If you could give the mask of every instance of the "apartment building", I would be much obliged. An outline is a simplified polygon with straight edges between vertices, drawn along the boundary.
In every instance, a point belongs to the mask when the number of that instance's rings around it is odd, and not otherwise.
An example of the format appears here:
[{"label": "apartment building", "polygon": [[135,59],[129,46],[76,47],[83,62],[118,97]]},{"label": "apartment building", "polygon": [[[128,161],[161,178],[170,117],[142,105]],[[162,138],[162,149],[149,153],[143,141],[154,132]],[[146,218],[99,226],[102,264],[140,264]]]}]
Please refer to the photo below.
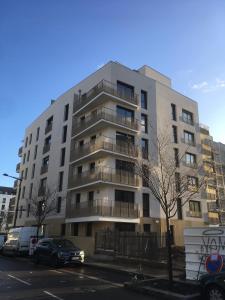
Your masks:
[{"label": "apartment building", "polygon": [[225,157],[225,145],[213,141],[213,138],[210,134],[209,127],[202,124],[200,124],[201,150],[202,153],[204,170],[209,177],[206,188],[201,195],[202,199],[206,199],[207,203],[208,213],[205,219],[208,224],[215,225],[225,225],[225,186],[224,173]]},{"label": "apartment building", "polygon": [[7,226],[11,223],[9,219],[9,223],[7,219],[10,209],[10,202],[14,197],[15,199],[15,189],[10,187],[8,187],[0,186],[0,231],[5,231],[6,227]]},{"label": "apartment building", "polygon": [[[21,162],[17,168],[22,178],[22,192],[19,204],[20,212],[17,225],[25,225],[32,224],[32,218],[27,216],[25,198],[29,196],[34,186],[54,186],[59,190],[60,212],[53,215],[46,220],[46,234],[65,234],[74,239],[77,244],[93,250],[95,233],[101,230],[150,232],[160,232],[165,230],[164,217],[160,206],[143,182],[134,173],[135,160],[144,160],[156,154],[153,147],[156,137],[163,132],[171,139],[171,153],[175,154],[184,153],[182,161],[177,168],[178,175],[186,172],[196,182],[196,164],[202,162],[202,157],[198,147],[201,143],[199,130],[198,107],[196,102],[172,89],[170,79],[152,68],[144,66],[137,70],[132,70],[116,62],[109,62],[58,98],[44,113],[27,128],[25,135],[24,144],[19,151]],[[183,206],[179,206],[178,213],[171,222],[177,244],[182,244],[183,230],[184,226],[201,226],[205,224],[204,215],[207,211],[207,203],[197,195]]]}]

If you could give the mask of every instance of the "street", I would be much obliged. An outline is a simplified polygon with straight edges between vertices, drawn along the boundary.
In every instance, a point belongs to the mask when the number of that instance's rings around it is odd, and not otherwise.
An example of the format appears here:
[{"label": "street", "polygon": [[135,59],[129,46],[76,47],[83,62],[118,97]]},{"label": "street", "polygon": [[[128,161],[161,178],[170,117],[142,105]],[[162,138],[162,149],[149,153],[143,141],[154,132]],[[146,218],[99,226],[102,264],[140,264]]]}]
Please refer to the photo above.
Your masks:
[{"label": "street", "polygon": [[115,272],[97,269],[86,266],[76,266],[70,267],[54,268],[44,265],[35,266],[29,259],[0,256],[0,300],[29,300],[44,299],[48,300],[53,299],[64,300],[75,299],[79,297],[79,299],[119,299],[127,299],[131,300],[139,298],[139,300],[150,299],[149,297],[134,293],[127,290],[123,287],[123,283],[129,279],[127,275]]}]

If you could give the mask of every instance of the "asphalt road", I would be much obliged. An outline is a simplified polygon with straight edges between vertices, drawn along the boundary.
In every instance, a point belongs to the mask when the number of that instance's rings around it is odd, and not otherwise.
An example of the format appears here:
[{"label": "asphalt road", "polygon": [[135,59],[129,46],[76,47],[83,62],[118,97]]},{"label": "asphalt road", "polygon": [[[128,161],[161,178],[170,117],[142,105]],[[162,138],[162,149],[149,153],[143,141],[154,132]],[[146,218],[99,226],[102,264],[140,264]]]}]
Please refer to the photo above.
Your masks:
[{"label": "asphalt road", "polygon": [[39,265],[37,266],[27,259],[25,258],[17,258],[0,256],[0,300],[54,300],[88,299],[109,300],[114,299],[145,300],[150,299],[149,296],[134,293],[125,289],[122,284],[129,279],[127,275],[116,272],[108,271],[86,266],[80,266],[57,268],[52,268],[46,265]]}]

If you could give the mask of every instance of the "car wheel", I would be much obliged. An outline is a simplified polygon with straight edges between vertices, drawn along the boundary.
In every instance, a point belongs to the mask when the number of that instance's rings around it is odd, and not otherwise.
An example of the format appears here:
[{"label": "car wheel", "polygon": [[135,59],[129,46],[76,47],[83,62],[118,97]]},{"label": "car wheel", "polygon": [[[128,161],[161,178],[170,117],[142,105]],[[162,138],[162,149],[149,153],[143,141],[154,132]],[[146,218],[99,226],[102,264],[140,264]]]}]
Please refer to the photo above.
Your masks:
[{"label": "car wheel", "polygon": [[219,287],[215,285],[211,285],[213,286],[209,286],[206,290],[206,294],[207,300],[225,300],[225,292]]}]

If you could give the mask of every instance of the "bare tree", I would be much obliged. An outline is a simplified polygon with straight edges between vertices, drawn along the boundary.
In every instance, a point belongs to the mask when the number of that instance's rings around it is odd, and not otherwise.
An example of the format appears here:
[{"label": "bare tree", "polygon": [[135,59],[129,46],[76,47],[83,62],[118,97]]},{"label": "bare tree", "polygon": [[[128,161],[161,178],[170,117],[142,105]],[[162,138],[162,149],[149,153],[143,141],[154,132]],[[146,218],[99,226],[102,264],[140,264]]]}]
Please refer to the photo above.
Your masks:
[{"label": "bare tree", "polygon": [[57,197],[58,193],[56,188],[52,192],[48,187],[44,189],[39,189],[38,192],[34,191],[34,192],[30,198],[26,200],[27,204],[27,216],[32,216],[35,220],[35,221],[37,228],[37,236],[39,236],[40,232],[40,230],[46,219],[48,217],[55,214],[57,211]]},{"label": "bare tree", "polygon": [[0,231],[3,231],[7,232],[9,228],[9,217],[8,219],[10,212],[8,211],[1,211],[0,216]]},{"label": "bare tree", "polygon": [[[182,207],[192,199],[195,198],[207,181],[206,177],[203,173],[203,167],[196,162],[193,163],[189,169],[182,167],[185,163],[185,153],[189,150],[189,146],[181,153],[174,151],[174,145],[171,140],[170,135],[165,134],[158,135],[158,136],[152,146],[152,151],[150,156],[141,149],[143,159],[136,160],[135,167],[135,173],[141,177],[144,186],[148,187],[156,200],[157,200],[164,213],[166,224],[167,248],[168,270],[168,276],[169,282],[172,286],[173,281],[172,260],[172,249],[170,225],[170,219],[176,216],[178,211],[178,207]],[[180,171],[177,167],[181,167]]]}]

